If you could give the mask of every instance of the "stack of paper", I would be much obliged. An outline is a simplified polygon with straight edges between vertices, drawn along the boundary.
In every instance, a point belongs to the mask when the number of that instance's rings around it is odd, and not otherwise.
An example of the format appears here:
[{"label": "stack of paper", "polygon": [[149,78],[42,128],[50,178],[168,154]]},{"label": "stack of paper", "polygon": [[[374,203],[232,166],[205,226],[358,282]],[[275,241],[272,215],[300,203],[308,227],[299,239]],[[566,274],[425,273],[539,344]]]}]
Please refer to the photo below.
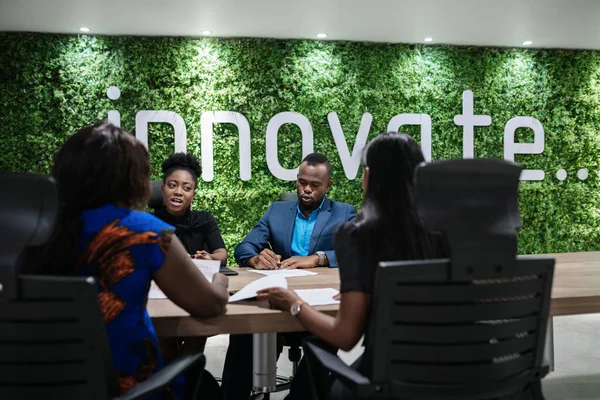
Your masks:
[{"label": "stack of paper", "polygon": [[287,270],[289,269],[267,270],[260,270],[250,269],[247,271],[269,276],[282,276],[286,278],[293,277],[306,276],[317,275],[317,273],[301,269],[293,269]]}]

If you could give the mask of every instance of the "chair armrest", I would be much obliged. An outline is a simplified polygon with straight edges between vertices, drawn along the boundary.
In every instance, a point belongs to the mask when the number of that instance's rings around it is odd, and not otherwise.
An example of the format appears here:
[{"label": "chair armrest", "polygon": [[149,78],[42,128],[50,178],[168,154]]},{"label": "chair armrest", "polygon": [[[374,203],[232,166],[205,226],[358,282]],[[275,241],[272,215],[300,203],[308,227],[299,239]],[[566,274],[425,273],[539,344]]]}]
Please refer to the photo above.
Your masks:
[{"label": "chair armrest", "polygon": [[[361,374],[356,370],[352,368],[345,363],[336,355],[325,349],[319,345],[318,340],[310,339],[304,341],[304,347],[311,369],[316,368],[322,368],[330,372],[333,378],[338,380],[345,386],[355,393],[360,387],[369,386],[371,383],[369,379]],[[314,376],[313,371],[311,371],[311,376]],[[322,393],[319,397],[323,397]],[[317,392],[320,389],[316,388]]]},{"label": "chair armrest", "polygon": [[112,400],[127,400],[142,399],[146,398],[157,391],[161,389],[176,377],[191,368],[196,366],[203,370],[205,363],[205,358],[203,354],[199,353],[198,354],[184,355],[179,357],[146,380],[142,382],[122,395],[115,398]]}]

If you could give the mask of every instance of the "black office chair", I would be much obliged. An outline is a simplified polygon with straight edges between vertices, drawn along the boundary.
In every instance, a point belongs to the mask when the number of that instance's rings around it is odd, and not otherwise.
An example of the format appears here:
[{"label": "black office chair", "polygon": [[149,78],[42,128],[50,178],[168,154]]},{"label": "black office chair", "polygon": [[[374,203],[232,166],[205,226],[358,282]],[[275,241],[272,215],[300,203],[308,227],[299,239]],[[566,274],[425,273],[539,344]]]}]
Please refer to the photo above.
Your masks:
[{"label": "black office chair", "polygon": [[297,201],[298,199],[298,197],[297,192],[283,192],[285,193],[281,193],[278,201]]},{"label": "black office chair", "polygon": [[164,206],[163,202],[163,198],[161,188],[163,182],[160,178],[159,180],[152,180],[150,183],[150,197],[148,203],[148,207],[156,211]]},{"label": "black office chair", "polygon": [[423,222],[429,230],[443,232],[448,242],[450,259],[437,260],[381,262],[377,272],[370,328],[365,337],[366,349],[362,360],[361,373],[349,367],[333,354],[327,352],[318,339],[306,341],[305,347],[315,391],[319,399],[329,399],[328,372],[359,398],[451,400],[543,399],[539,382],[549,371],[542,364],[555,259],[542,257],[528,258],[516,257],[516,231],[520,224],[517,201],[520,166],[505,161],[480,159],[436,162],[420,167],[416,173],[415,196]]},{"label": "black office chair", "polygon": [[98,304],[96,284],[92,277],[21,276],[18,271],[23,251],[29,247],[42,245],[50,238],[55,225],[58,202],[57,190],[52,178],[27,174],[4,173],[0,175],[0,186],[10,188],[0,198],[0,399],[94,399],[142,399],[159,390],[176,376],[193,368],[202,371],[205,363],[204,356],[200,354],[181,357],[145,381],[119,397],[115,372],[113,368],[101,310]]}]

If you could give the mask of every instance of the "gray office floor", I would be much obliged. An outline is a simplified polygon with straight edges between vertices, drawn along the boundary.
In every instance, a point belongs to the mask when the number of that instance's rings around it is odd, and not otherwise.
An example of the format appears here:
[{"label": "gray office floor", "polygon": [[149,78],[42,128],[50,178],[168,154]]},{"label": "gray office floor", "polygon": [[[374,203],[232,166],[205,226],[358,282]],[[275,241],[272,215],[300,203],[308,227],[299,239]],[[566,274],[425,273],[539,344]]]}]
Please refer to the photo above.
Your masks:
[{"label": "gray office floor", "polygon": [[[556,369],[543,382],[543,388],[546,400],[600,400],[600,314],[590,314],[577,316],[559,317],[554,319],[555,351],[555,357]],[[207,368],[214,376],[221,376],[228,340],[228,335],[219,335],[208,339],[206,350]],[[287,354],[285,349],[278,363],[278,374],[286,376],[291,374],[291,364],[287,359]],[[361,354],[362,347],[357,346],[353,351],[339,354],[347,363],[351,362]],[[271,400],[278,400],[283,399],[286,393],[281,392],[271,396]]]}]

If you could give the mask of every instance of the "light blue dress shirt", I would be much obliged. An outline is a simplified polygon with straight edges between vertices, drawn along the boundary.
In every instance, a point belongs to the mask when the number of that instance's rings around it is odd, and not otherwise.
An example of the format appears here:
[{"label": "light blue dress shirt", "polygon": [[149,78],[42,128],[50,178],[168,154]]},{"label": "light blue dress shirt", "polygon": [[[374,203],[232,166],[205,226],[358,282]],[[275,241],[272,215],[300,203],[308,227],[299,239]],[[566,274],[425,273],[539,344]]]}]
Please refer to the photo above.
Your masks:
[{"label": "light blue dress shirt", "polygon": [[292,256],[307,256],[310,244],[310,239],[320,211],[324,202],[324,198],[316,210],[312,211],[308,218],[302,212],[298,204],[292,237],[291,250]]}]

